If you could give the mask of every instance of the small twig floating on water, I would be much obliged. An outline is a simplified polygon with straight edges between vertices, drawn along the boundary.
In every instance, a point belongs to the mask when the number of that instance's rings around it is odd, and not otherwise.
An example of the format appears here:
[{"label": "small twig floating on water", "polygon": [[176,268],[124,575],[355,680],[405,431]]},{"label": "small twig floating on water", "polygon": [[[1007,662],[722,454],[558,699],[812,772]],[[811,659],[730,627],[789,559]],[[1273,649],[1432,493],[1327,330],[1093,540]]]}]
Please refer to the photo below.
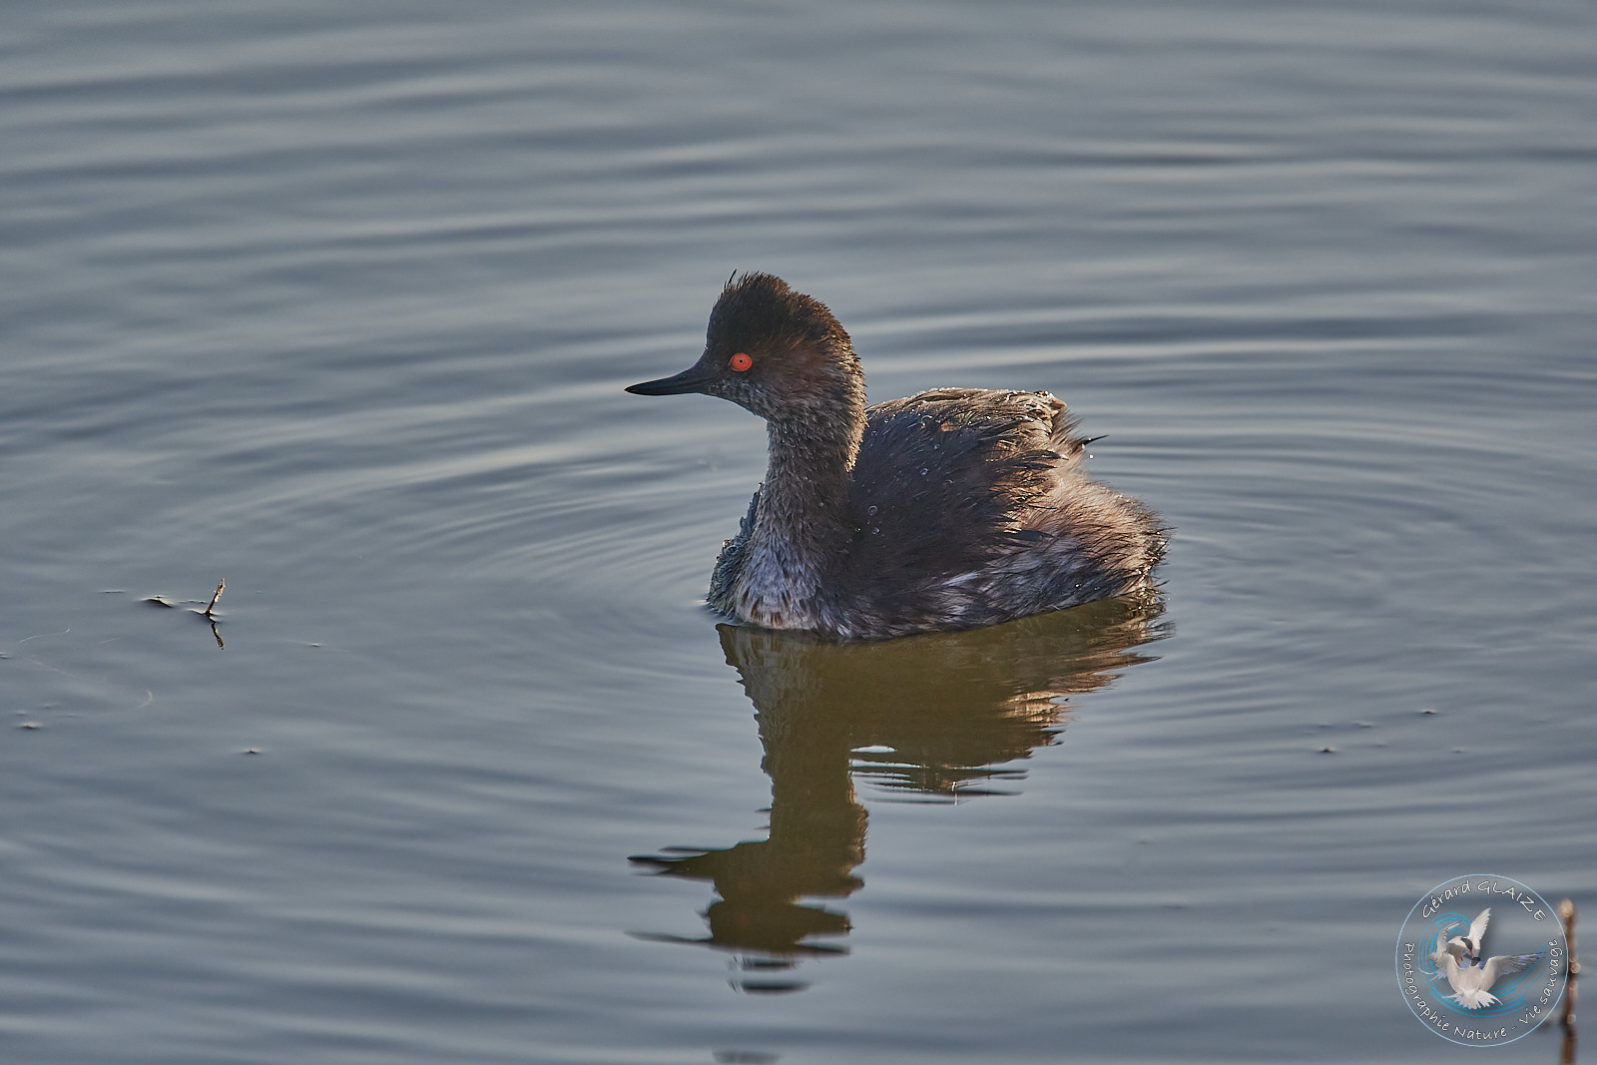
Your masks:
[{"label": "small twig floating on water", "polygon": [[[219,581],[209,601],[203,609],[191,609],[190,612],[204,618],[210,625],[219,648],[224,646],[222,638],[217,626],[218,616],[216,612],[217,604],[226,587],[225,579]],[[144,598],[144,604],[169,609],[177,605],[159,595]]]},{"label": "small twig floating on water", "polygon": [[217,625],[217,621],[214,611],[217,603],[224,591],[226,586],[225,578],[218,583],[209,603],[203,611],[195,611],[210,624],[211,630],[219,649],[225,649],[225,645]]}]

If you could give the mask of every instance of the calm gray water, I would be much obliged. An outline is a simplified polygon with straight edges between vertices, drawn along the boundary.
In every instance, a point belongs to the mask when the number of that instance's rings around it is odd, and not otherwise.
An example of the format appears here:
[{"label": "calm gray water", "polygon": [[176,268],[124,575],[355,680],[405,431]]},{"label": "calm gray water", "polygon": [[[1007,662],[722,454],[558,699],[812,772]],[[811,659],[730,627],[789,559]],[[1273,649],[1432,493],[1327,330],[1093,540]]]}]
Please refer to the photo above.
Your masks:
[{"label": "calm gray water", "polygon": [[[1597,909],[1597,585],[1592,567],[1597,439],[1597,15],[1581,1],[1045,5],[167,2],[11,4],[0,46],[0,963],[0,1057],[24,1063],[680,1063],[1453,1060],[1461,1051],[1421,1028],[1397,994],[1391,947],[1410,905],[1439,880],[1491,871]],[[945,384],[1054,389],[1085,418],[1099,475],[1148,501],[1176,527],[1160,612],[1108,604],[977,633],[851,648],[717,626],[700,603],[711,562],[763,472],[763,428],[741,409],[701,397],[644,400],[620,389],[695,359],[709,306],[732,268],[774,270],[828,303],[856,337],[876,401]],[[1543,1032],[1483,1056],[1552,1063],[1557,1037]],[[193,610],[226,578],[216,631]]]}]

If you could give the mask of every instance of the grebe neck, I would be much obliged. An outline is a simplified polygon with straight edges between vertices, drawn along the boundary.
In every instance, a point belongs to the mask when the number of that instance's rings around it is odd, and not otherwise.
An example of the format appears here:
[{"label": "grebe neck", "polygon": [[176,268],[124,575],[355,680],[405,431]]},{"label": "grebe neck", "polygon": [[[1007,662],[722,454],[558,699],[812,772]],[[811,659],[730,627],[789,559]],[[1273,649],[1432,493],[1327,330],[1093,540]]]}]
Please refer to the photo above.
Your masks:
[{"label": "grebe neck", "polygon": [[785,600],[794,595],[805,597],[818,593],[826,560],[843,556],[853,532],[845,513],[849,487],[863,432],[864,417],[862,408],[854,417],[821,426],[809,421],[772,420],[768,424],[769,462],[749,540],[749,565],[746,576],[761,599],[775,593]]},{"label": "grebe neck", "polygon": [[801,535],[843,523],[843,509],[863,433],[863,416],[827,433],[810,424],[771,421],[768,426],[769,453],[767,474],[762,491],[759,524]]}]

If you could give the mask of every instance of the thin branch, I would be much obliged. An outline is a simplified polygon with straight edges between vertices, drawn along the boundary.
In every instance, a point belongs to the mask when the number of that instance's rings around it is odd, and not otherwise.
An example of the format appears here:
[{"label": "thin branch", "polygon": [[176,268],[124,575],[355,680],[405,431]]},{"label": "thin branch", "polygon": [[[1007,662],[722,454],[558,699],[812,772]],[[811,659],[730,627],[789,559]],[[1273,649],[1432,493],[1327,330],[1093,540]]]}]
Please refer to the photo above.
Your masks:
[{"label": "thin branch", "polygon": [[1565,898],[1558,905],[1558,911],[1563,923],[1568,952],[1567,961],[1567,978],[1561,1020],[1563,1032],[1560,1061],[1562,1065],[1574,1065],[1576,1058],[1577,1034],[1575,1025],[1576,1013],[1576,992],[1580,967],[1576,951],[1576,938],[1575,927],[1577,914],[1575,906],[1571,899]]}]

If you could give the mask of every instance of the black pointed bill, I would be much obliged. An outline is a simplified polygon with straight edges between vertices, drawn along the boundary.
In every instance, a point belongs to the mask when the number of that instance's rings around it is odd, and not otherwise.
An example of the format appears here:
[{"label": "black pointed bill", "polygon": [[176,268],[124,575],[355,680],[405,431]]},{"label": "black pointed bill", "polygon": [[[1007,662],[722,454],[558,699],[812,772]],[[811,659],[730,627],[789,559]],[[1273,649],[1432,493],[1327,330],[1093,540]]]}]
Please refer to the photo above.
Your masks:
[{"label": "black pointed bill", "polygon": [[640,383],[628,386],[625,390],[630,393],[644,395],[664,395],[703,392],[716,375],[705,371],[700,365],[696,364],[681,372],[669,377]]}]

